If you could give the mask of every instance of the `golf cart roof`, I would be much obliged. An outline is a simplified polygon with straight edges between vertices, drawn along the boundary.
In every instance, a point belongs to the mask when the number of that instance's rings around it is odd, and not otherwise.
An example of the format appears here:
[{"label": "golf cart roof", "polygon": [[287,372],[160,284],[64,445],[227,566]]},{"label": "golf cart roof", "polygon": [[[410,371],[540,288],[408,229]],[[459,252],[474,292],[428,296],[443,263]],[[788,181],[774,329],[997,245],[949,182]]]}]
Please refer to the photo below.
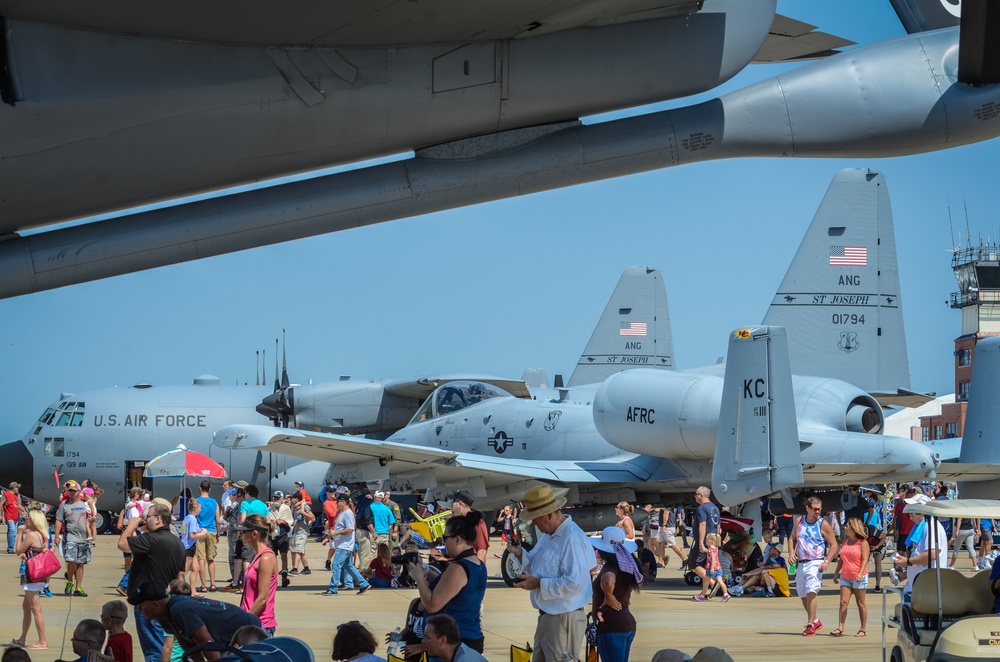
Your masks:
[{"label": "golf cart roof", "polygon": [[942,518],[962,517],[979,518],[1000,518],[1000,501],[996,500],[966,499],[959,499],[955,500],[942,500],[934,501],[924,504],[907,504],[902,512],[926,515]]}]

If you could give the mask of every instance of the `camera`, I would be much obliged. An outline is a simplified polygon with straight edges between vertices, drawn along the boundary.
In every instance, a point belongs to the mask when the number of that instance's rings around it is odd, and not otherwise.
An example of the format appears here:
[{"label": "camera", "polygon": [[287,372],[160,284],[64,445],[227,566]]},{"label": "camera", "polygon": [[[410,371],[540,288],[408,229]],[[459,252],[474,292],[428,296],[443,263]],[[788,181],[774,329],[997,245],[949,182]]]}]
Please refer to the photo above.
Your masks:
[{"label": "camera", "polygon": [[408,563],[412,564],[416,564],[420,563],[419,552],[410,551],[403,554],[391,556],[391,563],[394,565],[400,565]]}]

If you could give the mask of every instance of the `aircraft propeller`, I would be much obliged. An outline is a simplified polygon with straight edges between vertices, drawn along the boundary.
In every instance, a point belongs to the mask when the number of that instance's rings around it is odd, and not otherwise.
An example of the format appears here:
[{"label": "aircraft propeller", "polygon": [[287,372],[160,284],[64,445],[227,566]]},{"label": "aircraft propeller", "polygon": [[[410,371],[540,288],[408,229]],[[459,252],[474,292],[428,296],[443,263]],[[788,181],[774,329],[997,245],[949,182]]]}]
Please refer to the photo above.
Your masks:
[{"label": "aircraft propeller", "polygon": [[276,427],[289,427],[294,408],[289,390],[290,384],[287,371],[287,358],[285,346],[285,330],[282,329],[282,361],[280,382],[278,375],[278,360],[277,356],[278,344],[278,339],[276,339],[274,392],[263,399],[261,403],[256,406],[256,411],[272,420]]}]

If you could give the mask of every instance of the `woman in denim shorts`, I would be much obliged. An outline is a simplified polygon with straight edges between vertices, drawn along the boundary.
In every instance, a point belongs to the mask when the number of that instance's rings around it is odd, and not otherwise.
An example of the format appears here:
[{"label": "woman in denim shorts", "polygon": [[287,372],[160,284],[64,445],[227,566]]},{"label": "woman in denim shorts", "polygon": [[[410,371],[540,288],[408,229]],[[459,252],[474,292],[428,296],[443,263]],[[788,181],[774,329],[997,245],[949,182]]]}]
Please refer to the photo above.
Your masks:
[{"label": "woman in denim shorts", "polygon": [[846,537],[840,549],[838,563],[834,576],[834,582],[840,584],[839,627],[830,634],[834,636],[843,636],[846,617],[852,593],[857,604],[860,620],[860,628],[855,637],[866,637],[867,611],[865,596],[868,584],[868,566],[870,550],[867,540],[867,528],[859,518],[850,518],[843,529]]}]

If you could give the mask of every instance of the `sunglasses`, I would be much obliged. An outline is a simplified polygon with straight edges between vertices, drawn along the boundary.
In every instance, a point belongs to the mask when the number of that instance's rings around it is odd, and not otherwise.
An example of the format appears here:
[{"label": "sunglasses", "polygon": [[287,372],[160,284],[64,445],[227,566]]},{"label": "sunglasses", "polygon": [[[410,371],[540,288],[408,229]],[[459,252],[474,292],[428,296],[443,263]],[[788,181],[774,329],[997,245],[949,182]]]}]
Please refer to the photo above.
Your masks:
[{"label": "sunglasses", "polygon": [[814,512],[821,512],[823,508],[819,507],[811,507],[810,510],[812,510]]}]

